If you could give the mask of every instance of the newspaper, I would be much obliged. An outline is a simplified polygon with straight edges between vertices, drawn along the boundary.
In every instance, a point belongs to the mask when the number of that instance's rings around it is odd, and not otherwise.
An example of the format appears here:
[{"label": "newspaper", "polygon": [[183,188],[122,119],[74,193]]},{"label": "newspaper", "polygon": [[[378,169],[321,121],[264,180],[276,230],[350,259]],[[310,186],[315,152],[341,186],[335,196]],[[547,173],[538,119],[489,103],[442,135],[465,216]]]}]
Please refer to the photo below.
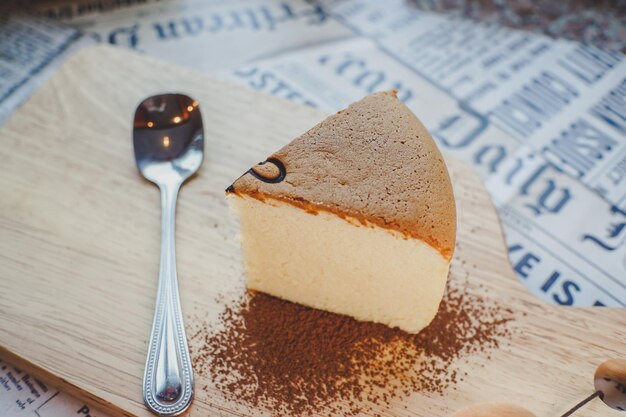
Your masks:
[{"label": "newspaper", "polygon": [[333,19],[329,19],[321,7],[311,5],[301,0],[282,0],[278,2],[263,0],[214,0],[210,1],[192,0],[183,2],[161,2],[117,10],[95,16],[85,15],[69,20],[72,26],[81,29],[103,42],[129,48],[155,56],[176,64],[207,72],[218,69],[232,67],[250,61],[269,57],[281,53],[342,38],[354,36],[352,31]]},{"label": "newspaper", "polygon": [[517,275],[535,295],[548,302],[563,305],[624,307],[626,303],[626,213],[601,198],[584,185],[561,171],[554,165],[543,158],[540,152],[524,146],[504,163],[499,171],[487,179],[486,185],[499,212],[508,245],[510,259]]},{"label": "newspaper", "polygon": [[104,413],[93,410],[87,405],[68,395],[50,387],[45,383],[32,377],[26,373],[5,362],[0,359],[0,417],[19,417],[23,416],[42,417],[61,417],[72,416],[95,417],[107,417]]},{"label": "newspaper", "polygon": [[[88,38],[132,49],[221,77],[252,89],[325,110],[336,111],[371,92],[393,88],[426,125],[445,154],[471,163],[484,182],[501,217],[513,269],[531,292],[546,302],[563,305],[626,307],[626,61],[621,54],[571,42],[553,40],[542,36],[420,12],[399,0],[382,3],[371,0],[355,0],[308,3],[302,0],[166,1],[115,8],[105,1],[93,0],[91,9],[47,9],[46,14],[67,25],[35,26],[19,21],[20,30],[0,26],[0,34],[18,33],[0,43],[0,48],[18,48],[20,43],[33,44],[40,61],[31,63],[34,70],[1,60],[6,54],[0,53],[0,91],[13,90],[12,94],[0,96],[0,121],[42,81],[37,77],[57,65],[55,51],[65,42],[68,49]],[[69,415],[100,416],[105,415],[0,361],[0,415],[54,417]]]},{"label": "newspaper", "polygon": [[26,17],[6,18],[0,17],[0,125],[34,90],[39,87],[64,59],[79,48],[89,44],[90,40],[82,38],[79,32],[75,29],[39,20]]}]

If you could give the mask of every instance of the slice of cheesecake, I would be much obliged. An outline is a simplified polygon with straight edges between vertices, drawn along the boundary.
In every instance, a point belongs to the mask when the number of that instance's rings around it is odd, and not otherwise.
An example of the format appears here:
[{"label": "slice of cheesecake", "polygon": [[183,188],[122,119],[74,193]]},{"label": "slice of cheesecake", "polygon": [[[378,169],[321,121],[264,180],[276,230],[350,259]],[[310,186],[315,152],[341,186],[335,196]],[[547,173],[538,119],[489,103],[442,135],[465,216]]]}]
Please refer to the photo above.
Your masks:
[{"label": "slice of cheesecake", "polygon": [[456,237],[456,214],[452,187],[444,161],[432,138],[420,122],[392,91],[373,94],[329,117],[245,173],[226,190],[232,208],[239,215],[248,288],[312,307],[351,316],[359,320],[379,322],[414,334],[427,326],[435,316],[444,291]]}]

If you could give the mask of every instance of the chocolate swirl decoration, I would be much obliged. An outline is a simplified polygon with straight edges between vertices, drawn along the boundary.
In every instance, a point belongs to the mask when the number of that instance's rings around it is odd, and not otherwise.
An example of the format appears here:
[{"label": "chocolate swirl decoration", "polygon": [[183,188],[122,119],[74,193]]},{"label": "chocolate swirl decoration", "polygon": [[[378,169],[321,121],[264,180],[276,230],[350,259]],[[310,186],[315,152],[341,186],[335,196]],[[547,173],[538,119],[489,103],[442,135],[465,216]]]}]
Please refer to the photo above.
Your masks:
[{"label": "chocolate swirl decoration", "polygon": [[264,182],[269,183],[278,183],[283,181],[286,176],[286,169],[283,163],[279,160],[275,158],[268,158],[267,160],[258,164],[259,165],[263,165],[269,162],[273,164],[278,168],[279,172],[277,176],[273,177],[266,177],[261,174],[254,169],[254,167],[249,169],[246,173],[250,173],[252,175],[256,178]]},{"label": "chocolate swirl decoration", "polygon": [[[281,182],[285,179],[286,175],[286,169],[283,163],[279,159],[275,158],[268,158],[267,160],[258,164],[259,165],[263,165],[267,163],[273,164],[278,170],[278,175],[271,177],[265,176],[254,168],[251,168],[242,175],[242,177],[247,174],[250,174],[261,181],[272,184]],[[226,190],[226,192],[235,192],[233,185],[230,185]]]}]

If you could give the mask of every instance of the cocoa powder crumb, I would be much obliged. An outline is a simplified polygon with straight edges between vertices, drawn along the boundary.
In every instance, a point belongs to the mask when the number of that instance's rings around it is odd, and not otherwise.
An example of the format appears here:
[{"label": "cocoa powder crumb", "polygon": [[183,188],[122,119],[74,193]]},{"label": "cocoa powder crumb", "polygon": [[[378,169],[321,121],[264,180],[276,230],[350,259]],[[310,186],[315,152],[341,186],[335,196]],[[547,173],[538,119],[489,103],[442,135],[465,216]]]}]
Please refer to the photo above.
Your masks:
[{"label": "cocoa powder crumb", "polygon": [[505,324],[513,318],[512,311],[484,298],[456,289],[448,289],[433,322],[419,334],[413,335],[380,324],[360,322],[348,317],[306,307],[256,292],[248,292],[240,301],[225,309],[220,318],[224,327],[214,332],[211,324],[193,320],[198,329],[191,336],[194,368],[199,375],[206,375],[226,398],[255,408],[262,407],[277,415],[302,416],[315,415],[355,415],[363,411],[387,406],[392,400],[419,391],[441,394],[460,379],[452,363],[462,356],[498,347],[500,339],[510,334]]}]

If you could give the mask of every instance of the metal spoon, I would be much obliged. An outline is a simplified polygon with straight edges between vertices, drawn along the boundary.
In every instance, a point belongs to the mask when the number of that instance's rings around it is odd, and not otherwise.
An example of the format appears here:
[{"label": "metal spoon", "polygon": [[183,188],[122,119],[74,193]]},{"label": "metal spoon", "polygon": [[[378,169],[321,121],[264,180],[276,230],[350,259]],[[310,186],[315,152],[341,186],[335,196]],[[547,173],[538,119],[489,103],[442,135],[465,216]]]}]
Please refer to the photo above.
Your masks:
[{"label": "metal spoon", "polygon": [[183,182],[197,171],[203,161],[203,126],[198,103],[186,95],[176,94],[163,94],[148,98],[138,106],[135,114],[133,136],[136,164],[143,176],[160,187],[162,210],[162,236],[160,270],[156,304],[144,376],[144,402],[151,411],[161,416],[174,416],[183,413],[189,406],[193,397],[193,375],[180,304],[176,270],[175,247],[175,211],[178,192]]}]

